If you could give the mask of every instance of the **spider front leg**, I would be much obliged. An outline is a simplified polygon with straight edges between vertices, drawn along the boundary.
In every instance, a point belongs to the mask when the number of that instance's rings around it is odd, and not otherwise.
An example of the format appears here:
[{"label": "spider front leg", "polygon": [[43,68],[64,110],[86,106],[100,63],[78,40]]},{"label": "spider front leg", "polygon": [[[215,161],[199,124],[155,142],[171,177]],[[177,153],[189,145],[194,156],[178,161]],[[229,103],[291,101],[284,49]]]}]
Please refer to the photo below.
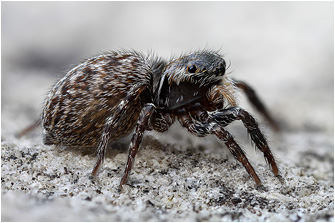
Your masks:
[{"label": "spider front leg", "polygon": [[120,125],[119,122],[130,105],[131,102],[137,99],[142,91],[146,89],[147,85],[143,84],[140,84],[136,85],[128,92],[126,96],[119,104],[114,110],[112,114],[108,119],[107,117],[103,130],[100,143],[97,150],[97,160],[92,172],[92,176],[95,176],[97,173],[101,164],[103,163],[107,148],[108,143],[113,132],[113,130],[117,129],[117,126]]},{"label": "spider front leg", "polygon": [[155,105],[151,103],[147,103],[142,109],[136,125],[135,132],[132,138],[130,146],[128,158],[125,170],[119,186],[120,191],[121,190],[123,185],[126,183],[128,176],[130,173],[136,155],[143,138],[143,134],[146,129],[147,129],[150,117],[151,117],[154,112],[155,108]]},{"label": "spider front leg", "polygon": [[211,114],[209,119],[213,122],[217,123],[221,126],[227,126],[232,122],[236,120],[241,120],[247,129],[250,136],[252,140],[255,144],[258,149],[263,152],[265,158],[269,165],[271,165],[272,171],[275,176],[279,176],[279,173],[277,165],[270,149],[264,136],[260,130],[257,123],[253,117],[249,113],[242,109],[237,107],[232,107],[232,108],[216,111]]},{"label": "spider front leg", "polygon": [[256,173],[254,169],[248,160],[244,152],[234,139],[232,135],[227,131],[223,127],[216,123],[199,123],[192,120],[191,116],[187,114],[184,114],[178,117],[179,121],[182,126],[187,128],[189,132],[199,137],[203,137],[209,134],[215,134],[220,140],[224,141],[226,146],[237,160],[242,163],[242,164],[250,175],[254,178],[257,186],[261,186],[261,181]]},{"label": "spider front leg", "polygon": [[261,186],[261,181],[255,171],[251,164],[249,162],[244,152],[236,142],[231,134],[220,126],[218,124],[214,124],[212,128],[211,127],[211,132],[217,136],[220,140],[225,141],[226,146],[237,160],[242,163],[245,168],[249,174],[253,177],[255,181],[257,186]]}]

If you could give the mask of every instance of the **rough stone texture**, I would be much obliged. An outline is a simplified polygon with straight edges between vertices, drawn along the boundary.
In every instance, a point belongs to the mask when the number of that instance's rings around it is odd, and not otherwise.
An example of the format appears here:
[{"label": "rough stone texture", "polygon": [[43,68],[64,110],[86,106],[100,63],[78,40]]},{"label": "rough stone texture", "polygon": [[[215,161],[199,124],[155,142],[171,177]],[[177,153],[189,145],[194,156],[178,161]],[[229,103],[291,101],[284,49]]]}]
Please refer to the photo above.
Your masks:
[{"label": "rough stone texture", "polygon": [[[244,3],[240,2],[194,3],[49,3],[7,2],[2,4],[2,109],[1,132],[1,221],[334,221],[334,104],[333,3],[286,3]],[[115,47],[147,49],[150,39],[157,54],[168,57],[171,51],[175,54],[207,44],[211,47],[222,46],[222,51],[232,63],[230,71],[234,77],[244,80],[253,85],[282,126],[282,132],[274,133],[242,96],[240,105],[255,114],[268,138],[272,149],[277,159],[284,182],[280,182],[271,172],[260,153],[255,151],[242,124],[237,122],[228,128],[245,150],[263,182],[264,190],[256,190],[253,180],[223,145],[213,137],[199,139],[189,134],[176,123],[166,134],[147,133],[127,184],[121,193],[117,189],[127,157],[127,140],[113,144],[109,150],[102,170],[94,180],[89,178],[95,159],[94,149],[74,149],[45,146],[41,144],[41,130],[37,129],[22,138],[18,138],[14,135],[37,118],[47,90],[64,74],[64,67],[71,68],[78,58],[86,57],[99,50],[107,50]],[[206,8],[203,18],[193,17],[193,22],[181,20],[201,13]],[[143,13],[142,6],[150,16],[142,18],[137,12]],[[116,20],[119,11],[125,20]],[[99,31],[100,35],[91,35],[92,26],[95,33]],[[141,36],[141,28],[149,37]],[[180,35],[178,40],[174,40],[176,32]],[[104,25],[95,27],[98,21]],[[58,74],[57,78],[47,74]],[[151,20],[154,15],[158,20]]]},{"label": "rough stone texture", "polygon": [[[287,133],[280,136],[281,148],[275,151],[285,182],[282,184],[273,176],[264,162],[254,162],[266,190],[256,190],[253,181],[242,167],[227,152],[211,141],[193,143],[189,141],[184,146],[158,141],[162,137],[148,135],[138,156],[128,183],[120,194],[117,189],[126,159],[127,153],[121,144],[113,145],[114,149],[109,151],[104,167],[97,178],[92,180],[89,178],[95,156],[90,150],[52,148],[41,145],[37,139],[34,144],[28,139],[6,139],[2,143],[2,220],[11,221],[160,221],[241,221],[245,220],[258,221],[329,221],[333,220],[333,158],[332,151],[333,143],[328,137],[318,133]],[[288,150],[295,150],[291,154]]]}]

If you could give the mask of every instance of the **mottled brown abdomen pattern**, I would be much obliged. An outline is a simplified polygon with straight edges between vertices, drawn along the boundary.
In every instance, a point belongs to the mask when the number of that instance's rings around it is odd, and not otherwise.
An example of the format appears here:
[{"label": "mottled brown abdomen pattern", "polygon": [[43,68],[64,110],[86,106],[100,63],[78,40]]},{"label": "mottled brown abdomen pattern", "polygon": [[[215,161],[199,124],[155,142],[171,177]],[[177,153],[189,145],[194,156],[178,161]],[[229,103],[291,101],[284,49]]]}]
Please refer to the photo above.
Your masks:
[{"label": "mottled brown abdomen pattern", "polygon": [[[103,127],[106,121],[111,115],[121,101],[136,84],[145,84],[150,85],[152,81],[152,70],[150,64],[146,58],[139,53],[131,52],[113,52],[90,59],[69,71],[53,88],[50,92],[45,102],[42,115],[42,124],[44,132],[44,144],[59,144],[69,146],[94,146],[99,142]],[[110,139],[116,139],[126,135],[133,129],[141,109],[140,99],[138,98],[132,104],[131,108],[127,110],[114,131]]]}]

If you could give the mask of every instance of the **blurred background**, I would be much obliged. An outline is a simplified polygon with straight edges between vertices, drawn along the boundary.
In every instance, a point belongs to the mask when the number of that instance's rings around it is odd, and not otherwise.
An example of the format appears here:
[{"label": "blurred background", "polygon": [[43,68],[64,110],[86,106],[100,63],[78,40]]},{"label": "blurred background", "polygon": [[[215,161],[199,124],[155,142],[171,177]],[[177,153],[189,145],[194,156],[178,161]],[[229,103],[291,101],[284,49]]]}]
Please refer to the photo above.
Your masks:
[{"label": "blurred background", "polygon": [[[231,65],[228,72],[234,77],[245,81],[255,88],[275,116],[290,130],[323,130],[333,133],[334,113],[334,2],[2,2],[2,97],[2,127],[4,132],[21,129],[34,118],[38,118],[47,90],[70,69],[85,59],[105,51],[119,49],[133,49],[146,53],[152,51],[168,60],[170,56],[205,48],[219,50]],[[243,103],[243,107],[248,108],[248,104]]]}]

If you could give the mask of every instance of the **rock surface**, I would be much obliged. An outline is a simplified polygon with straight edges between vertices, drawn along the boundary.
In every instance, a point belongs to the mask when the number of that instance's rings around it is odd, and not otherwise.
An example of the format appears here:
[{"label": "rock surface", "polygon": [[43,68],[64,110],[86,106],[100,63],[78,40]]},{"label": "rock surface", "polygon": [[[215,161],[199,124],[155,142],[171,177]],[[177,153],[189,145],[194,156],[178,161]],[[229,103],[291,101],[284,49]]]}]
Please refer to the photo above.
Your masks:
[{"label": "rock surface", "polygon": [[[333,221],[333,168],[332,141],[328,137],[318,133],[287,133],[280,136],[281,147],[275,151],[284,181],[283,183],[273,176],[264,162],[257,163],[252,159],[266,189],[256,191],[254,183],[242,166],[235,161],[231,155],[218,144],[206,140],[193,143],[190,137],[188,142],[183,145],[159,141],[162,136],[147,135],[137,159],[128,183],[120,193],[117,189],[127,156],[127,152],[121,144],[114,145],[108,152],[104,167],[96,179],[90,179],[90,174],[95,158],[93,151],[89,150],[53,148],[41,145],[37,139],[34,143],[29,139],[5,139],[2,143],[2,220],[9,221],[158,221],[314,221]],[[262,160],[260,154],[257,154],[258,160]]]}]

